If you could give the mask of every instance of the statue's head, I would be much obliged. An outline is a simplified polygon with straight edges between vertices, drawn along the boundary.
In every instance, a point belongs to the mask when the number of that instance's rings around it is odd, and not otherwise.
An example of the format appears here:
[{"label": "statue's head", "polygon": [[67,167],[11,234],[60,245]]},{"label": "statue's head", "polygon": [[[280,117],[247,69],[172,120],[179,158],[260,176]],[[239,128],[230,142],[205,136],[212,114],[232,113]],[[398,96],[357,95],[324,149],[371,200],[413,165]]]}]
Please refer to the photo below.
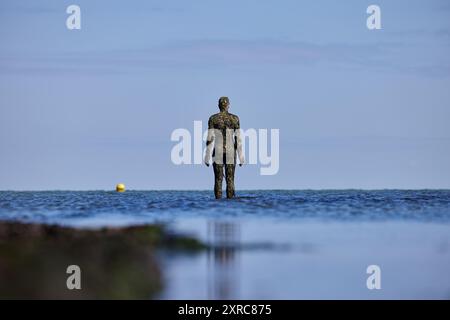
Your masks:
[{"label": "statue's head", "polygon": [[220,97],[220,98],[218,102],[219,109],[222,111],[227,111],[230,105],[229,98],[224,96],[225,97]]}]

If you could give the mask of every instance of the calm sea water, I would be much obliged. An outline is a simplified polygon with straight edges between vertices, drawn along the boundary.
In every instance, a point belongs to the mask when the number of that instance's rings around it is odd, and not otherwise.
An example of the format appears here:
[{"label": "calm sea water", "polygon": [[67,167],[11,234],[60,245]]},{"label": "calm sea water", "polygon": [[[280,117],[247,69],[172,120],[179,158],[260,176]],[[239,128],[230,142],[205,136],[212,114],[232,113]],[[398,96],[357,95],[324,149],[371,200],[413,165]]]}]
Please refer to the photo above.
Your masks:
[{"label": "calm sea water", "polygon": [[140,222],[169,221],[182,218],[239,218],[248,219],[271,218],[278,220],[312,219],[342,221],[403,220],[445,222],[450,222],[450,190],[432,190],[410,191],[392,190],[370,191],[347,190],[341,191],[291,191],[272,190],[268,191],[241,191],[236,199],[215,201],[211,191],[129,191],[122,193],[107,191],[54,191],[28,192],[0,191],[0,218],[36,222],[90,225],[99,225],[124,224]]},{"label": "calm sea water", "polygon": [[[298,299],[330,298],[335,299],[358,298],[368,299],[431,298],[450,299],[450,194],[450,190],[424,190],[414,191],[392,190],[368,191],[351,190],[333,191],[294,191],[273,190],[269,191],[240,191],[236,199],[215,201],[211,191],[129,191],[122,193],[99,191],[0,192],[0,219],[33,222],[56,223],[75,226],[92,227],[108,225],[123,225],[152,222],[164,222],[176,232],[189,234],[211,244],[214,249],[195,255],[160,255],[167,283],[160,298],[241,299],[275,298]],[[379,265],[382,271],[382,290],[367,290],[367,265]]]}]

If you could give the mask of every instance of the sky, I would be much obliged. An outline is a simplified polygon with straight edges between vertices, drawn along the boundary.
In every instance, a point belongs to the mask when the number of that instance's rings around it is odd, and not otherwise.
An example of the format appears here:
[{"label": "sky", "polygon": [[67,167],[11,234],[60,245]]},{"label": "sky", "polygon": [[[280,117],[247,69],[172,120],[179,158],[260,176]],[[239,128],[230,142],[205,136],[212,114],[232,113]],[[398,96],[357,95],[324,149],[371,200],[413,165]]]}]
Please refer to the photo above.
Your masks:
[{"label": "sky", "polygon": [[[59,1],[43,0],[1,0],[0,5],[0,190],[111,190],[120,182],[134,190],[171,189],[211,189],[213,185],[213,169],[200,165],[175,165],[171,160],[171,151],[176,143],[169,138],[176,128],[185,128],[192,132],[195,120],[202,120],[205,126],[210,115],[217,112],[217,101],[220,96],[229,96],[231,104],[230,112],[239,115],[242,129],[280,129],[279,170],[276,175],[260,175],[260,165],[247,165],[236,169],[236,189],[391,189],[450,188],[450,2],[443,0],[415,1],[347,0],[270,1],[252,0],[157,0],[116,1],[84,0]],[[66,7],[76,3],[81,9],[81,30],[68,30]],[[373,3],[381,8],[381,30],[368,30],[366,8]]]}]

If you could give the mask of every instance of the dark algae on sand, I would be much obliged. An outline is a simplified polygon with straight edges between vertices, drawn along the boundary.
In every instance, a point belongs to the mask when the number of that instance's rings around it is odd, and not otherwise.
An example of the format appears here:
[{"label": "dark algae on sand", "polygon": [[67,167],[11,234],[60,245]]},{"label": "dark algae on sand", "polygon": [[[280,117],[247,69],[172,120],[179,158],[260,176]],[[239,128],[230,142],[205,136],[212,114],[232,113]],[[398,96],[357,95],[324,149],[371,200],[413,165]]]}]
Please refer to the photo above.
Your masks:
[{"label": "dark algae on sand", "polygon": [[[194,253],[205,248],[202,244],[194,239],[169,233],[160,225],[147,225],[118,228],[82,229],[40,224],[27,224],[15,222],[0,222],[0,298],[5,299],[25,298],[54,299],[145,299],[155,297],[163,288],[163,271],[156,256],[158,250],[165,250],[173,252]],[[67,279],[70,275],[65,272],[70,265],[78,265],[81,270],[81,290],[68,290],[66,283]]]}]

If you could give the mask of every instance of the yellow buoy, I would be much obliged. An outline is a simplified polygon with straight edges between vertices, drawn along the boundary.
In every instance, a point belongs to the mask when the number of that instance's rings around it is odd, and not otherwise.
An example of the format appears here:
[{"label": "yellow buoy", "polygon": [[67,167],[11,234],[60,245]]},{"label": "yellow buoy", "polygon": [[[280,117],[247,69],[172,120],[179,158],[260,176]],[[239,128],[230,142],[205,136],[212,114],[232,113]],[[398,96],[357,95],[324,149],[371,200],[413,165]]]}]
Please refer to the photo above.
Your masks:
[{"label": "yellow buoy", "polygon": [[121,183],[120,183],[116,185],[116,191],[119,192],[124,192],[125,190],[125,185]]}]

